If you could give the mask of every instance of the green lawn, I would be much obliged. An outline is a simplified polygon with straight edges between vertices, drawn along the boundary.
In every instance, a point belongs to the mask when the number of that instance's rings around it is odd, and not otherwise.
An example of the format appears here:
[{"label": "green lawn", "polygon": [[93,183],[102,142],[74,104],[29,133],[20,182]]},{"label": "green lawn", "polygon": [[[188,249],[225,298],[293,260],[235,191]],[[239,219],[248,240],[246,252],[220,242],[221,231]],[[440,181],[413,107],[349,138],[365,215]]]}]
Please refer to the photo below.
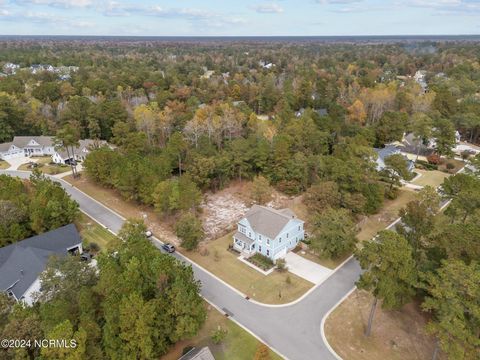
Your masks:
[{"label": "green lawn", "polygon": [[439,186],[443,183],[444,179],[450,176],[450,174],[437,170],[430,171],[428,170],[416,169],[415,171],[421,175],[423,175],[414,181],[412,183],[416,185],[426,186],[427,185],[431,186],[435,188]]},{"label": "green lawn", "polygon": [[386,200],[383,207],[378,214],[371,215],[365,218],[357,225],[360,230],[356,237],[361,241],[371,240],[378,232],[384,229],[399,217],[399,211],[409,202],[416,198],[416,193],[415,191],[403,188],[401,189],[397,198],[393,200]]},{"label": "green lawn", "polygon": [[109,250],[113,246],[116,239],[118,239],[114,235],[84,213],[82,213],[76,223],[78,229],[85,244],[95,243],[99,246],[102,251]]},{"label": "green lawn", "polygon": [[[49,175],[53,175],[66,172],[70,170],[70,166],[67,165],[51,164],[51,157],[47,156],[43,157],[38,157],[32,158],[36,160],[36,164],[38,164],[38,168],[41,172]],[[23,164],[17,169],[25,171],[30,171],[33,169],[27,164]]]},{"label": "green lawn", "polygon": [[227,250],[228,245],[232,243],[232,232],[221,238],[211,241],[206,245],[207,253],[201,251],[197,252],[182,252],[192,260],[216,275],[251,298],[261,302],[272,304],[280,304],[290,302],[298,298],[311,288],[313,284],[291,273],[274,271],[270,274],[266,276],[250,267],[237,259],[238,256]]},{"label": "green lawn", "polygon": [[6,169],[10,167],[10,164],[8,162],[1,160],[0,161],[0,169]]},{"label": "green lawn", "polygon": [[[197,335],[191,339],[179,342],[171,349],[169,353],[162,357],[162,360],[176,360],[182,355],[183,349],[193,346],[199,348],[208,346],[212,352],[216,360],[249,360],[253,359],[256,351],[260,343],[257,339],[209,305],[207,305],[207,319],[204,325]],[[218,345],[213,343],[211,339],[211,333],[219,327],[227,332],[225,339]],[[270,350],[271,360],[279,360],[282,358]]]}]

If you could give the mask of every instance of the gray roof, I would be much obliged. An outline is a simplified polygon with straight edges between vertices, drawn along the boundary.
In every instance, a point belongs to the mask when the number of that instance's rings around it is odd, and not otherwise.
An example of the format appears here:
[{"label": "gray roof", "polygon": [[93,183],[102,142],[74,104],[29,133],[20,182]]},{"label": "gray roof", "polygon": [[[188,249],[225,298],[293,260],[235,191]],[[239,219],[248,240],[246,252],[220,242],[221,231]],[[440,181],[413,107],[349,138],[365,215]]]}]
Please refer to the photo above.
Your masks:
[{"label": "gray roof", "polygon": [[[74,153],[77,155],[81,153],[84,149],[88,149],[89,150],[93,148],[100,147],[108,145],[108,143],[104,140],[99,140],[86,139],[82,140],[79,140],[79,146],[74,149]],[[65,148],[61,148],[57,150],[57,153],[64,159],[68,158],[68,154]],[[70,154],[71,158],[74,155]]]},{"label": "gray roof", "polygon": [[13,144],[13,142],[9,142],[7,143],[1,143],[0,146],[0,152],[5,152],[9,150],[11,145]]},{"label": "gray roof", "polygon": [[215,360],[215,359],[208,346],[201,348],[193,348],[188,352],[180,358],[177,360]]},{"label": "gray roof", "polygon": [[287,209],[277,210],[272,208],[256,205],[254,205],[247,213],[245,217],[254,231],[271,239],[275,239],[276,237],[283,229],[292,218],[296,218],[295,214],[291,210]]},{"label": "gray roof", "polygon": [[0,291],[4,291],[8,290],[12,291],[16,298],[20,299],[28,289],[35,281],[44,270],[51,255],[67,255],[68,249],[77,246],[82,242],[79,234],[74,224],[70,224],[52,231],[41,234],[18,242],[4,247],[0,248]]},{"label": "gray roof", "polygon": [[383,160],[383,161],[390,156],[396,154],[400,152],[400,150],[398,147],[391,145],[389,145],[383,148],[374,148],[374,150],[377,154],[379,158]]},{"label": "gray roof", "polygon": [[15,136],[13,140],[13,144],[18,147],[22,148],[26,147],[29,142],[33,139],[34,140],[41,146],[53,146],[54,142],[53,137],[49,136]]},{"label": "gray roof", "polygon": [[248,245],[251,245],[254,241],[254,240],[249,238],[244,234],[240,232],[237,231],[234,235],[234,239],[235,238],[243,242]]}]

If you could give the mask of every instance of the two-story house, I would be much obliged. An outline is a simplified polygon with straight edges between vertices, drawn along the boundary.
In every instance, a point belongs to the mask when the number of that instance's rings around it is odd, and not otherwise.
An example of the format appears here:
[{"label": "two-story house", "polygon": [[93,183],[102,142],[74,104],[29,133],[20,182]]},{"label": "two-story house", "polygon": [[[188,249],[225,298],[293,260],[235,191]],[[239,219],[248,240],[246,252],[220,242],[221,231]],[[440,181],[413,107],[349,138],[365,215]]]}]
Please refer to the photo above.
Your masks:
[{"label": "two-story house", "polygon": [[299,241],[304,240],[304,222],[296,217],[294,213],[289,209],[284,209],[278,210],[264,206],[254,205],[247,213],[244,218],[239,221],[237,231],[233,236],[233,247],[247,257],[256,253],[260,253],[274,261],[285,256],[288,251],[296,247]]},{"label": "two-story house", "polygon": [[0,144],[0,159],[7,160],[21,157],[44,156],[53,155],[55,151],[53,137],[47,136],[15,136],[12,142]]}]

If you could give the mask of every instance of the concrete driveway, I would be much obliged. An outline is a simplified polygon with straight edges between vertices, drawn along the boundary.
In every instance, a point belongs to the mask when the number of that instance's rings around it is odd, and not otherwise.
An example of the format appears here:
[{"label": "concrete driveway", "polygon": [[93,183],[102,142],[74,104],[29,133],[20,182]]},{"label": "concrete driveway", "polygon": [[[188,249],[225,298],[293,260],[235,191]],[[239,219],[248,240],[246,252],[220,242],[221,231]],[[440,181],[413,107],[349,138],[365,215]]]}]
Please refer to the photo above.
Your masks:
[{"label": "concrete driveway", "polygon": [[31,162],[35,162],[38,160],[36,159],[23,156],[21,157],[20,157],[9,159],[7,161],[10,165],[10,167],[6,170],[16,170],[22,165]]},{"label": "concrete driveway", "polygon": [[286,263],[288,270],[296,275],[301,277],[315,284],[319,284],[323,282],[332,272],[332,270],[320,265],[290,251],[285,257]]}]

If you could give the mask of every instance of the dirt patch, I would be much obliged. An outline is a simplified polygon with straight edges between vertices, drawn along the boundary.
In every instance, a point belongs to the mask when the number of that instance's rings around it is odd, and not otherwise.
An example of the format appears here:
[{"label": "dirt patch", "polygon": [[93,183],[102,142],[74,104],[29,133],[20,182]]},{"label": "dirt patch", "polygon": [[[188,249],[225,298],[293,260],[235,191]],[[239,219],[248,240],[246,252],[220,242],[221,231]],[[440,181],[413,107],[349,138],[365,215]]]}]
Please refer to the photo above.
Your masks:
[{"label": "dirt patch", "polygon": [[[209,192],[205,194],[203,204],[201,205],[202,211],[201,217],[206,235],[206,240],[210,240],[218,238],[233,230],[238,222],[253,204],[253,202],[250,196],[251,192],[251,182],[245,181],[234,181],[229,186],[222,190],[215,193]],[[272,199],[266,206],[277,208],[287,207],[293,200],[281,193],[274,190],[272,195]]]},{"label": "dirt patch", "polygon": [[[384,311],[379,304],[374,318],[371,337],[363,336],[373,298],[368,292],[356,290],[328,317],[325,326],[326,337],[330,344],[340,357],[346,360],[382,360],[386,359],[393,360],[408,360],[431,359],[434,347],[434,339],[425,332],[425,325],[428,319],[425,313],[420,310],[418,303],[414,302],[405,306],[399,311]],[[446,359],[443,355],[438,359]]]}]

